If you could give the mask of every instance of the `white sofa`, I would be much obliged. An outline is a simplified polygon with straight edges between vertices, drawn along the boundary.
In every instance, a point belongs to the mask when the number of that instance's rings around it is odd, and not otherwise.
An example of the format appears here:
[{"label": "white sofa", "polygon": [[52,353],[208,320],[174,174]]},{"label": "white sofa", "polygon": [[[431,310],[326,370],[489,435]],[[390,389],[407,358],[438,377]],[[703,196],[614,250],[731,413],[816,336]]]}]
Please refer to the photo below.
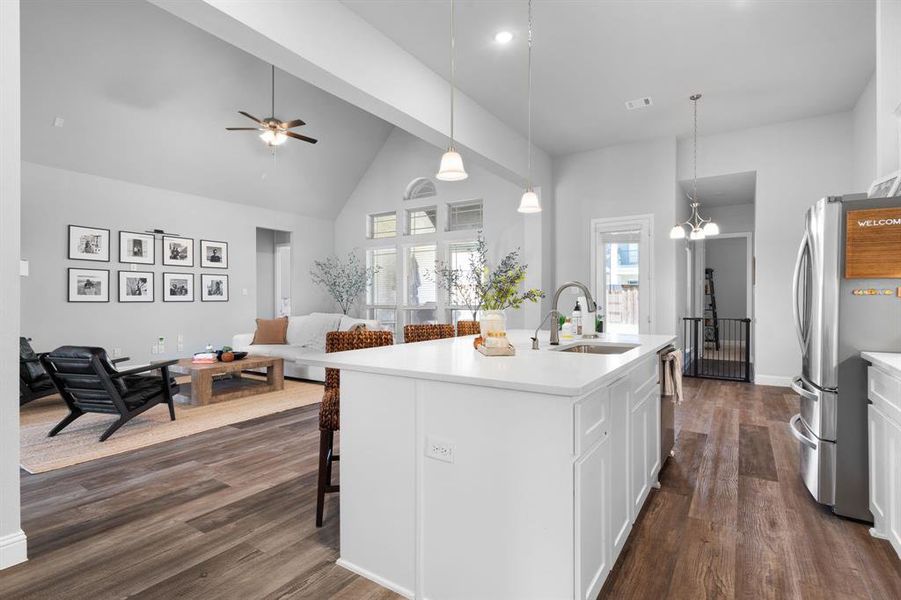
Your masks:
[{"label": "white sofa", "polygon": [[338,313],[313,313],[308,315],[289,316],[287,332],[287,344],[269,345],[252,345],[254,333],[243,333],[234,335],[232,345],[234,351],[245,351],[255,355],[259,355],[284,358],[284,376],[317,381],[325,381],[325,369],[320,367],[309,367],[295,361],[305,354],[325,352],[325,335],[330,331],[346,331],[360,322],[373,331],[381,329],[380,322],[372,320],[357,319]]}]

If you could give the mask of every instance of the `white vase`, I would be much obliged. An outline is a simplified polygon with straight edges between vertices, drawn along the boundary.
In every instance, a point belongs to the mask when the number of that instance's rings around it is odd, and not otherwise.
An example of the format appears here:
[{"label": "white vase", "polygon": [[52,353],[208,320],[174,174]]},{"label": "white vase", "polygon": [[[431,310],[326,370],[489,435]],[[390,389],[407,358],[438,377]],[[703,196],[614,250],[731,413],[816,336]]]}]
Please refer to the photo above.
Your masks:
[{"label": "white vase", "polygon": [[481,336],[486,340],[490,337],[494,337],[505,336],[506,332],[506,318],[504,310],[484,310],[481,315],[480,322],[480,328]]}]

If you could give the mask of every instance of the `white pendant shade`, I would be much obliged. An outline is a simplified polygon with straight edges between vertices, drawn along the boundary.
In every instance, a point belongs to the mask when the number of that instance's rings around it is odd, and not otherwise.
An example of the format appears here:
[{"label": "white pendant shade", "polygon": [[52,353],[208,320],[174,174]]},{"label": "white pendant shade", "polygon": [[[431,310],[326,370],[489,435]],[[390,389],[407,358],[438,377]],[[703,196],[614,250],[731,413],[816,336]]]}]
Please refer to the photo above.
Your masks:
[{"label": "white pendant shade", "polygon": [[542,211],[539,199],[536,193],[530,189],[523,194],[518,208],[518,212],[523,213],[537,213]]},{"label": "white pendant shade", "polygon": [[671,230],[669,235],[670,239],[685,239],[686,235],[684,227],[680,225],[675,225]]},{"label": "white pendant shade", "polygon": [[277,146],[283,144],[288,139],[284,132],[276,132],[270,129],[268,129],[260,134],[260,139],[270,146]]},{"label": "white pendant shade", "polygon": [[706,236],[717,236],[720,232],[718,225],[713,221],[706,223],[703,227],[703,231]]},{"label": "white pendant shade", "polygon": [[436,175],[437,179],[443,181],[458,181],[465,180],[468,176],[464,168],[461,155],[452,148],[450,148],[443,155],[441,159],[439,171]]},{"label": "white pendant shade", "polygon": [[689,239],[694,240],[702,240],[706,238],[706,236],[703,229],[693,229],[689,235]]}]

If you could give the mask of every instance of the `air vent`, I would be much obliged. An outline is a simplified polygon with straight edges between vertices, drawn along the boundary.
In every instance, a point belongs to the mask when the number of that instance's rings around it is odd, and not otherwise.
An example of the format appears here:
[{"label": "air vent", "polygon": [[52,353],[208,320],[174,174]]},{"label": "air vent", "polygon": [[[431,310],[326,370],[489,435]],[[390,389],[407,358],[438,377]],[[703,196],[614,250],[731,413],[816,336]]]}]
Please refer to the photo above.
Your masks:
[{"label": "air vent", "polygon": [[652,99],[649,97],[637,98],[639,99],[630,100],[625,102],[626,108],[629,110],[633,110],[645,108],[652,106]]}]

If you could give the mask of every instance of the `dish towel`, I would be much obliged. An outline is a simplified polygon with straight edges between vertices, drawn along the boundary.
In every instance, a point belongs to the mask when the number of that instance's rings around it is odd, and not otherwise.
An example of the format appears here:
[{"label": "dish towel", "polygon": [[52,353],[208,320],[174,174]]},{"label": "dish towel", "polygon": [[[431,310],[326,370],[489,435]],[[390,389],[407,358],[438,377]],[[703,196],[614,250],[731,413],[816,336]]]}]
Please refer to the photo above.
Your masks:
[{"label": "dish towel", "polygon": [[675,396],[676,403],[681,403],[683,398],[682,387],[682,354],[680,350],[673,350],[663,356],[664,366],[664,377],[663,394],[666,396]]}]

